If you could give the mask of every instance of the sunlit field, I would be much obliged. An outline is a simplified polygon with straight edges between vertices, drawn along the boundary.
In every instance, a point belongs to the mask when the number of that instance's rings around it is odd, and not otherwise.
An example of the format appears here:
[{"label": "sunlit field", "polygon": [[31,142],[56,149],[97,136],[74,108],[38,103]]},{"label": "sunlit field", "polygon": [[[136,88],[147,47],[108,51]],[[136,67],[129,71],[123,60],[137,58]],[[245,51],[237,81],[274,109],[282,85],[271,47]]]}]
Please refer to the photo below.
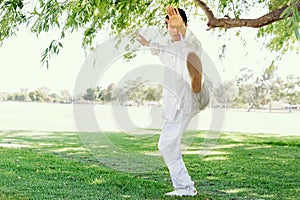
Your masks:
[{"label": "sunlit field", "polygon": [[[114,159],[120,152],[113,151],[109,152],[99,147],[99,151],[91,153],[83,144],[76,132],[11,131],[10,131],[0,131],[0,138],[0,189],[0,199],[181,199],[179,198],[166,198],[163,194],[172,189],[167,169],[158,163],[155,170],[146,162],[144,167],[149,167],[148,171],[134,172],[116,170],[114,166],[119,165],[121,161]],[[183,157],[199,192],[197,198],[182,198],[186,199],[282,199],[298,199],[300,192],[299,173],[300,159],[299,155],[300,149],[300,137],[286,137],[275,135],[261,134],[223,133],[210,153],[204,157],[199,154],[199,149],[205,137],[205,132],[198,132]],[[150,152],[159,159],[157,152],[157,135],[146,140],[144,138],[134,137],[125,134],[105,132],[106,137],[115,145],[130,153],[134,153],[147,159]],[[112,158],[109,166],[102,161],[97,153],[103,154],[103,150],[107,156]],[[134,167],[137,162],[132,162],[129,166]],[[188,132],[185,137],[190,137]]]},{"label": "sunlit field", "polygon": [[[57,104],[35,103],[0,102],[0,130],[28,130],[61,131],[78,131],[74,118],[73,105],[71,104]],[[246,110],[225,110],[225,116],[222,131],[233,131],[254,133],[274,133],[286,135],[300,135],[300,127],[299,123],[300,119],[300,111],[294,111],[290,113],[286,110],[276,111],[270,113],[266,110],[246,112]],[[112,111],[111,105],[95,105],[94,110],[95,116],[101,130],[102,131],[119,131],[118,127],[118,123],[115,119],[114,115],[118,114]],[[129,117],[139,126],[147,126],[149,119],[151,108],[147,107],[128,107]],[[198,117],[197,129],[202,130],[209,130],[211,124],[213,109],[207,109],[199,114]],[[88,105],[79,105],[84,109]],[[162,126],[150,127],[160,129]],[[160,118],[161,114],[157,114],[156,118]],[[153,108],[158,110],[162,108]],[[86,119],[83,115],[82,119]],[[99,130],[90,130],[93,131],[100,131]]]}]

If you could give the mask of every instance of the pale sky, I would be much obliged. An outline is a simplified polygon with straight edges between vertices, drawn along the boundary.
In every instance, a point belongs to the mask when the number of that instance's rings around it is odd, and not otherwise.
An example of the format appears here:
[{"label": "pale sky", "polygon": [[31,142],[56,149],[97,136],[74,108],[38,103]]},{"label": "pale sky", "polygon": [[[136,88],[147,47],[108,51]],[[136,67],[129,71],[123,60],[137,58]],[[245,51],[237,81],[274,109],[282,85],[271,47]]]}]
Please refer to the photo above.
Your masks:
[{"label": "pale sky", "polygon": [[[0,47],[0,92],[7,92],[20,91],[20,88],[27,88],[31,90],[41,87],[47,87],[56,92],[63,90],[69,90],[72,94],[77,75],[84,62],[85,58],[84,51],[81,47],[81,39],[82,37],[80,33],[74,33],[70,35],[63,40],[64,47],[58,56],[54,55],[51,60],[50,68],[41,67],[41,55],[45,48],[49,45],[51,40],[57,38],[59,33],[54,31],[40,36],[38,38],[25,29],[21,29],[18,35],[5,40],[2,47]],[[238,74],[240,69],[246,67],[253,69],[255,72],[260,73],[269,65],[275,54],[270,53],[265,49],[261,49],[262,45],[254,39],[254,33],[253,29],[242,29],[243,37],[247,39],[247,49],[242,45],[242,41],[234,36],[232,38],[224,37],[217,38],[216,34],[211,34],[211,31],[205,31],[206,27],[199,25],[197,21],[191,21],[189,25],[190,28],[202,43],[203,47],[208,53],[216,65],[223,80],[232,79]],[[114,80],[111,76],[115,76],[115,80],[127,71],[142,64],[148,64],[159,63],[159,60],[149,54],[142,54],[129,63],[124,63],[121,59],[112,64],[109,71],[107,71],[106,78],[102,83],[107,85],[110,81]],[[285,55],[282,61],[278,64],[279,68],[278,73],[281,76],[292,74],[300,77],[300,57],[294,51],[288,54],[290,55]],[[218,57],[219,46],[224,43],[228,46],[225,60],[220,64]],[[108,36],[103,33],[97,43],[101,44]]]}]

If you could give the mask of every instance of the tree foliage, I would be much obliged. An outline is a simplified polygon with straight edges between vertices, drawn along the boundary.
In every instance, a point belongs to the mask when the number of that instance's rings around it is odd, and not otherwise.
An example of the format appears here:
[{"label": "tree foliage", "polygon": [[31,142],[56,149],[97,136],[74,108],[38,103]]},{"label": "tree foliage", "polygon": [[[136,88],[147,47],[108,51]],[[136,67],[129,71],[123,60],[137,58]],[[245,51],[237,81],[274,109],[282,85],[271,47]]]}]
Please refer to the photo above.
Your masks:
[{"label": "tree foliage", "polygon": [[298,108],[300,104],[300,78],[293,75],[290,75],[286,77],[279,77],[277,74],[277,66],[273,63],[269,66],[259,75],[255,74],[253,70],[248,68],[244,68],[240,70],[240,73],[234,80],[228,81],[213,88],[212,95],[212,106],[215,107],[221,107],[219,106],[230,108],[246,108],[250,111],[255,108],[256,109],[267,109],[271,112],[274,107],[277,109],[283,109],[285,103]]},{"label": "tree foliage", "polygon": [[[56,29],[60,29],[60,34],[50,42],[49,46],[45,50],[42,55],[42,62],[48,67],[51,55],[58,54],[63,46],[62,40],[66,37],[66,34],[78,31],[83,31],[82,45],[84,49],[88,50],[94,46],[94,40],[101,30],[108,30],[111,34],[119,36],[123,33],[133,36],[136,30],[147,27],[155,26],[162,27],[164,26],[163,16],[165,15],[165,6],[172,5],[182,7],[189,13],[208,20],[208,29],[219,27],[227,29],[234,27],[250,26],[260,28],[258,35],[260,37],[267,37],[269,41],[267,47],[273,50],[286,52],[299,38],[299,14],[300,0],[271,0],[267,1],[259,0],[254,1],[236,0],[219,0],[215,1],[211,0],[203,1],[199,0],[189,1],[185,0],[181,1],[177,0],[130,0],[126,1],[114,0],[24,0],[0,0],[0,43],[2,44],[5,39],[16,34],[21,26],[24,25],[31,29],[30,31],[38,36],[42,33]],[[254,7],[258,7],[266,12],[266,15],[256,18],[250,16],[246,19],[241,19],[242,16],[247,16],[249,10]],[[252,26],[251,23],[257,24],[257,26]]]},{"label": "tree foliage", "polygon": [[300,90],[299,92],[300,86],[300,78],[298,77],[293,76],[295,75],[291,75],[286,78],[286,79],[283,83],[283,89],[281,95],[286,101],[288,104],[292,105],[299,104],[300,102]]},{"label": "tree foliage", "polygon": [[159,101],[161,100],[162,94],[162,86],[157,86],[149,84],[149,81],[144,80],[140,77],[135,78],[137,79],[131,80],[132,79],[127,80],[124,86],[117,87],[114,83],[109,84],[106,89],[99,86],[95,88],[90,88],[86,89],[85,93],[77,96],[73,99],[76,103],[85,102],[97,102],[103,104],[111,103],[123,105],[130,104],[140,106],[140,105],[149,104],[155,102],[156,105],[159,105]]}]

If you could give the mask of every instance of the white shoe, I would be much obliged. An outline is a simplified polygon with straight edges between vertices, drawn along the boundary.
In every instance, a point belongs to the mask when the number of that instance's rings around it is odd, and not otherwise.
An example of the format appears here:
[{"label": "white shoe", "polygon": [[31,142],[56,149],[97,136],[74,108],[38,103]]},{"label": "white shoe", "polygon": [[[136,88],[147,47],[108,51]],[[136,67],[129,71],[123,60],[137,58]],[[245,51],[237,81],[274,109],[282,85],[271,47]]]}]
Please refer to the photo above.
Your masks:
[{"label": "white shoe", "polygon": [[196,191],[195,187],[186,187],[188,188],[176,189],[173,191],[165,194],[165,195],[170,196],[193,196],[197,195],[197,189]]}]

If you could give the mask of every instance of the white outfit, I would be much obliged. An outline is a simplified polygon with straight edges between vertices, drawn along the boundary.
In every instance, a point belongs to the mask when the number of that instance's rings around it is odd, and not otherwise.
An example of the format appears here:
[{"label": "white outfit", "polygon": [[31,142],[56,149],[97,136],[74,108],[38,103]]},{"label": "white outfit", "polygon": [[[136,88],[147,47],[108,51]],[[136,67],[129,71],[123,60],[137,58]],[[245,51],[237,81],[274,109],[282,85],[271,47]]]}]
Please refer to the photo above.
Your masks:
[{"label": "white outfit", "polygon": [[181,139],[190,121],[197,113],[206,108],[209,102],[209,98],[210,94],[208,85],[208,81],[204,74],[205,70],[205,67],[202,62],[202,90],[198,93],[194,93],[191,88],[191,82],[187,66],[187,55],[192,52],[196,53],[201,60],[202,49],[201,44],[191,32],[188,28],[185,38],[182,37],[180,41],[174,42],[167,45],[162,45],[154,43],[150,43],[151,51],[153,55],[158,55],[165,66],[163,97],[164,117],[166,121],[163,127],[161,135],[159,140],[158,147],[170,172],[172,182],[175,189],[193,187],[194,183],[188,173],[182,158],[182,153],[180,147]]}]

